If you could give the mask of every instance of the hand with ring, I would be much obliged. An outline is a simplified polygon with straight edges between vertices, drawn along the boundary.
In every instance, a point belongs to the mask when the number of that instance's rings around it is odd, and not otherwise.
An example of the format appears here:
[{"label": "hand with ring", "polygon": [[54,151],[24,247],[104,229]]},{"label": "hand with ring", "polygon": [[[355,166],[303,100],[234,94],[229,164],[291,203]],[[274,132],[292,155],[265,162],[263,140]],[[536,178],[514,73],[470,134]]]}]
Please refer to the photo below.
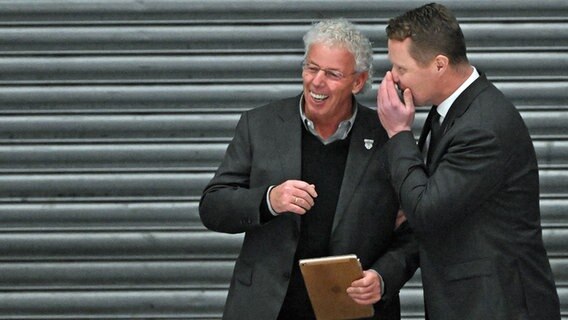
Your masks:
[{"label": "hand with ring", "polygon": [[269,198],[271,206],[277,214],[288,212],[302,215],[309,211],[314,204],[314,200],[317,196],[314,185],[300,180],[288,180],[276,186],[270,191]]}]

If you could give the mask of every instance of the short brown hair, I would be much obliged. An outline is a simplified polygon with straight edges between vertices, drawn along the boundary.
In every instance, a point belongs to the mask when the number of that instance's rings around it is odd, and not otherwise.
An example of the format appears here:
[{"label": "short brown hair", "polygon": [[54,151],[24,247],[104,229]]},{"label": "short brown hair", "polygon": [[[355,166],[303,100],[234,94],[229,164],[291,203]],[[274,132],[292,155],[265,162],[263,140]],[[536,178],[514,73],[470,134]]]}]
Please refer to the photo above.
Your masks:
[{"label": "short brown hair", "polygon": [[410,37],[412,40],[410,51],[411,56],[421,64],[429,62],[437,55],[441,54],[448,57],[450,64],[457,65],[468,61],[466,53],[465,39],[458,22],[456,18],[450,10],[441,4],[431,3],[412,10],[390,20],[385,30],[389,39],[394,40],[402,41]]}]

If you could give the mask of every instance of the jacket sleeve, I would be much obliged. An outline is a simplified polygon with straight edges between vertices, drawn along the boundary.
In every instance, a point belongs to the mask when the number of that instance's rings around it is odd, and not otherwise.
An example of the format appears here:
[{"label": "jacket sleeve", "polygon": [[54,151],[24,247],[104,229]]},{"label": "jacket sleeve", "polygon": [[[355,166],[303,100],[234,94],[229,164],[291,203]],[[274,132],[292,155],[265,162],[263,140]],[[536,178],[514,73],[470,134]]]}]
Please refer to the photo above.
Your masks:
[{"label": "jacket sleeve", "polygon": [[454,135],[445,153],[438,162],[434,170],[429,174],[411,132],[402,132],[392,137],[387,144],[387,149],[391,178],[403,209],[412,228],[415,232],[424,234],[440,232],[463,219],[467,214],[476,210],[478,206],[501,186],[505,169],[503,163],[502,149],[499,145],[499,141],[493,133],[484,129],[472,127]]},{"label": "jacket sleeve", "polygon": [[228,147],[224,158],[214,176],[205,188],[200,201],[199,210],[200,217],[204,225],[210,230],[228,233],[241,233],[260,225],[260,211],[266,194],[267,186],[250,188],[250,178],[252,162],[252,148],[249,135],[248,113],[244,112],[237,125],[234,137]]},{"label": "jacket sleeve", "polygon": [[418,245],[414,235],[407,221],[405,221],[396,229],[389,250],[374,264],[373,269],[377,271],[383,279],[384,284],[383,293],[383,299],[387,300],[398,295],[399,292],[406,282],[412,278],[419,266],[419,260]]}]

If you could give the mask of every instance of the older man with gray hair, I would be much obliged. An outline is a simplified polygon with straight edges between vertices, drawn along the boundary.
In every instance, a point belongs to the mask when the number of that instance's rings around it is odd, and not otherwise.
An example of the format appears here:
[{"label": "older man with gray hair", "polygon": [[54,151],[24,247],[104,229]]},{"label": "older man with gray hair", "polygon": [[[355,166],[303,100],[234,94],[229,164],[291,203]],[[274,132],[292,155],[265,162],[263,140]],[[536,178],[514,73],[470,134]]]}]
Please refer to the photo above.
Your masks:
[{"label": "older man with gray hair", "polygon": [[354,96],[370,85],[372,68],[372,49],[369,40],[349,22],[342,18],[318,22],[304,35],[305,54],[302,66],[303,92],[297,96],[274,102],[245,112],[238,123],[235,135],[217,172],[205,189],[200,204],[200,216],[205,226],[211,230],[227,233],[245,233],[244,243],[236,263],[222,319],[316,319],[298,265],[299,259],[350,254],[357,255],[364,270],[362,278],[354,281],[346,292],[358,304],[374,306],[374,319],[400,319],[399,289],[415,273],[417,248],[412,234],[406,223],[397,226],[398,203],[395,191],[388,180],[382,146],[389,139],[373,110],[359,104]]}]

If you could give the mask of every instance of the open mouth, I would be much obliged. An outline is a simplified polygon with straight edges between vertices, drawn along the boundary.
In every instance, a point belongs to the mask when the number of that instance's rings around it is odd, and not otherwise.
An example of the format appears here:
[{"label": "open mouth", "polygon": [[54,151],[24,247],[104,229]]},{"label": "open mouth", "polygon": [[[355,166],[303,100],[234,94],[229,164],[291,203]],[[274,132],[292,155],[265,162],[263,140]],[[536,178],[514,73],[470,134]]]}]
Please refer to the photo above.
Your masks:
[{"label": "open mouth", "polygon": [[313,99],[319,101],[323,101],[325,100],[330,96],[322,94],[317,94],[313,92],[310,91],[310,95]]}]

